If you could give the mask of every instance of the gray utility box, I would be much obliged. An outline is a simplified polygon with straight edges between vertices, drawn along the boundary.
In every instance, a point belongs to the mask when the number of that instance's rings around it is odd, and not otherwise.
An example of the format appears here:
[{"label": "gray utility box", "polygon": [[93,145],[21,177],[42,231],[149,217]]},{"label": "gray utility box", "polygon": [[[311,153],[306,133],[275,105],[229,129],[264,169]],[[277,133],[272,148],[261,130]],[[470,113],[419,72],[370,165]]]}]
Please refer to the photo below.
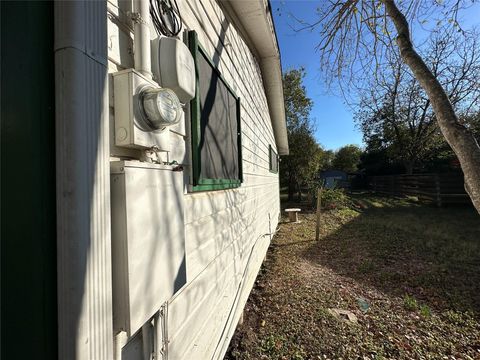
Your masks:
[{"label": "gray utility box", "polygon": [[181,171],[173,171],[171,166],[159,165],[134,161],[119,161],[111,163],[112,255],[113,285],[113,319],[115,331],[125,330],[130,337],[134,333],[159,310],[163,303],[172,297],[186,282],[183,175]]}]

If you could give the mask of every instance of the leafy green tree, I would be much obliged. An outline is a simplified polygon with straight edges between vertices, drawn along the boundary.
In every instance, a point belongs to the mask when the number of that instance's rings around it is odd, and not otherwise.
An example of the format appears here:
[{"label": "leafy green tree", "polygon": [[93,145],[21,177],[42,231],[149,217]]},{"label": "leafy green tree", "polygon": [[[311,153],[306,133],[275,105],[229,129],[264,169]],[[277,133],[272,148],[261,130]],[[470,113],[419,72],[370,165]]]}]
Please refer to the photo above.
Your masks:
[{"label": "leafy green tree", "polygon": [[369,176],[380,175],[398,174],[402,172],[404,168],[403,165],[396,157],[392,156],[391,151],[385,144],[382,137],[377,135],[373,135],[365,140],[366,146],[364,151],[360,159],[360,163],[359,168],[365,171],[365,174]]},{"label": "leafy green tree", "polygon": [[[473,4],[475,0],[438,0],[434,1],[420,0],[403,1],[399,0],[332,0],[319,2],[318,12],[319,16],[318,20],[311,23],[302,22],[302,28],[312,30],[319,25],[320,40],[317,48],[320,53],[322,68],[331,75],[331,79],[339,79],[351,87],[352,79],[376,75],[376,70],[381,66],[385,55],[397,47],[401,59],[408,67],[430,101],[439,130],[458,158],[465,180],[465,188],[478,212],[480,213],[480,146],[472,131],[461,122],[461,116],[455,108],[445,88],[429,66],[426,60],[416,49],[411,26],[417,22],[424,25],[431,21],[438,26],[447,22],[460,32],[464,32],[459,23],[458,13]],[[357,76],[362,69],[367,76]]]},{"label": "leafy green tree", "polygon": [[317,174],[321,163],[323,151],[319,144],[315,141],[313,121],[310,117],[311,108],[313,104],[312,100],[307,96],[303,81],[306,71],[302,68],[290,70],[284,73],[283,80],[285,104],[290,154],[282,157],[281,176],[281,184],[288,187],[288,200],[291,202],[296,191],[301,200],[301,187],[305,184]]},{"label": "leafy green tree", "polygon": [[[441,134],[429,99],[406,65],[402,64],[397,53],[391,57],[390,66],[377,69],[377,77],[372,77],[370,86],[361,92],[361,99],[355,119],[364,136],[364,141],[368,144],[379,140],[381,149],[385,150],[391,159],[402,163],[407,174],[411,174],[414,169],[421,169],[431,160],[430,156],[444,147],[446,143]],[[450,29],[442,29],[432,33],[428,42],[422,48],[422,53],[433,73],[445,89],[456,112],[464,118],[469,118],[479,109],[480,88],[478,81],[480,74],[480,51],[476,45],[478,34],[474,32],[461,36]]]},{"label": "leafy green tree", "polygon": [[332,168],[333,166],[333,161],[335,157],[335,152],[332,150],[324,150],[322,155],[321,160],[320,169],[323,170],[327,170]]},{"label": "leafy green tree", "polygon": [[335,169],[344,171],[348,173],[352,173],[358,171],[358,166],[360,162],[360,158],[362,154],[362,149],[356,145],[350,144],[352,145],[347,145],[342,147],[336,152],[335,157],[332,164]]}]

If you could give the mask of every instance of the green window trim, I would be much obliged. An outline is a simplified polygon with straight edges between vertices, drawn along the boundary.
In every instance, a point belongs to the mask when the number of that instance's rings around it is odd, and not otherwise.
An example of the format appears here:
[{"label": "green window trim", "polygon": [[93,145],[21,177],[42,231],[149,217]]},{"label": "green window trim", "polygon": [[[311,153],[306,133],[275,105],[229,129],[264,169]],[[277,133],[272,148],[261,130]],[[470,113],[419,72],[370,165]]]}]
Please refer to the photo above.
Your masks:
[{"label": "green window trim", "polygon": [[[192,158],[193,182],[192,191],[206,191],[232,189],[240,187],[243,180],[242,158],[241,129],[240,99],[226,81],[212,60],[202,46],[198,43],[198,37],[195,31],[188,31],[188,45],[194,59],[196,79],[196,91],[195,96],[190,103],[191,125]],[[197,64],[197,57],[202,56],[207,61],[231,94],[236,99],[237,107],[237,131],[238,169],[239,179],[215,179],[203,178],[201,172],[201,155],[200,142],[201,144],[200,97],[198,92],[199,86],[199,78]]]},{"label": "green window trim", "polygon": [[[278,155],[270,144],[269,145],[269,171],[276,174],[278,173],[279,165],[279,160]],[[276,171],[274,168],[272,160],[272,152],[275,156],[276,162]]]}]

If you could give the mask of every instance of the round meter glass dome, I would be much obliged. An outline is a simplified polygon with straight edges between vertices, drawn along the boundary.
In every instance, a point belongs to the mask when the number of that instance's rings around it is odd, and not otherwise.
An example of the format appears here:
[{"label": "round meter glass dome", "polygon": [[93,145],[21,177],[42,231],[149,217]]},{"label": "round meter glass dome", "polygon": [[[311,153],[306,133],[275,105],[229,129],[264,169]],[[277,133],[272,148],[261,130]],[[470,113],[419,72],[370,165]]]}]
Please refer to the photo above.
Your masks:
[{"label": "round meter glass dome", "polygon": [[179,122],[181,118],[182,110],[180,102],[176,94],[172,90],[165,88],[152,88],[150,87],[143,90],[141,94],[141,102],[146,122],[154,130],[164,129],[167,126],[173,125]]}]

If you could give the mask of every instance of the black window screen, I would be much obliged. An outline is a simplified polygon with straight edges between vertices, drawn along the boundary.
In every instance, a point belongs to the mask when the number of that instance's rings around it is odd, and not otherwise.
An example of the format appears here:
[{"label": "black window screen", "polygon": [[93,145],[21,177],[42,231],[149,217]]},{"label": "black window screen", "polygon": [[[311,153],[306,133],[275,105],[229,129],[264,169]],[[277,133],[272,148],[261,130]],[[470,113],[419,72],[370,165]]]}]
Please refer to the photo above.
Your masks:
[{"label": "black window screen", "polygon": [[189,45],[195,60],[197,86],[195,98],[191,102],[192,148],[193,182],[193,190],[207,190],[226,189],[240,186],[242,178],[240,114],[240,100],[228,85],[204,51],[199,45],[195,31],[190,31],[189,36]]},{"label": "black window screen", "polygon": [[200,102],[200,137],[201,173],[202,177],[213,179],[239,179],[238,138],[238,123],[237,119],[238,115],[237,100],[220,78],[217,72],[200,52],[201,56],[197,57],[198,80],[199,78],[198,87]]},{"label": "black window screen", "polygon": [[277,154],[271,145],[269,145],[269,170],[272,172],[277,173],[278,171],[278,164],[279,166],[278,156]]}]

